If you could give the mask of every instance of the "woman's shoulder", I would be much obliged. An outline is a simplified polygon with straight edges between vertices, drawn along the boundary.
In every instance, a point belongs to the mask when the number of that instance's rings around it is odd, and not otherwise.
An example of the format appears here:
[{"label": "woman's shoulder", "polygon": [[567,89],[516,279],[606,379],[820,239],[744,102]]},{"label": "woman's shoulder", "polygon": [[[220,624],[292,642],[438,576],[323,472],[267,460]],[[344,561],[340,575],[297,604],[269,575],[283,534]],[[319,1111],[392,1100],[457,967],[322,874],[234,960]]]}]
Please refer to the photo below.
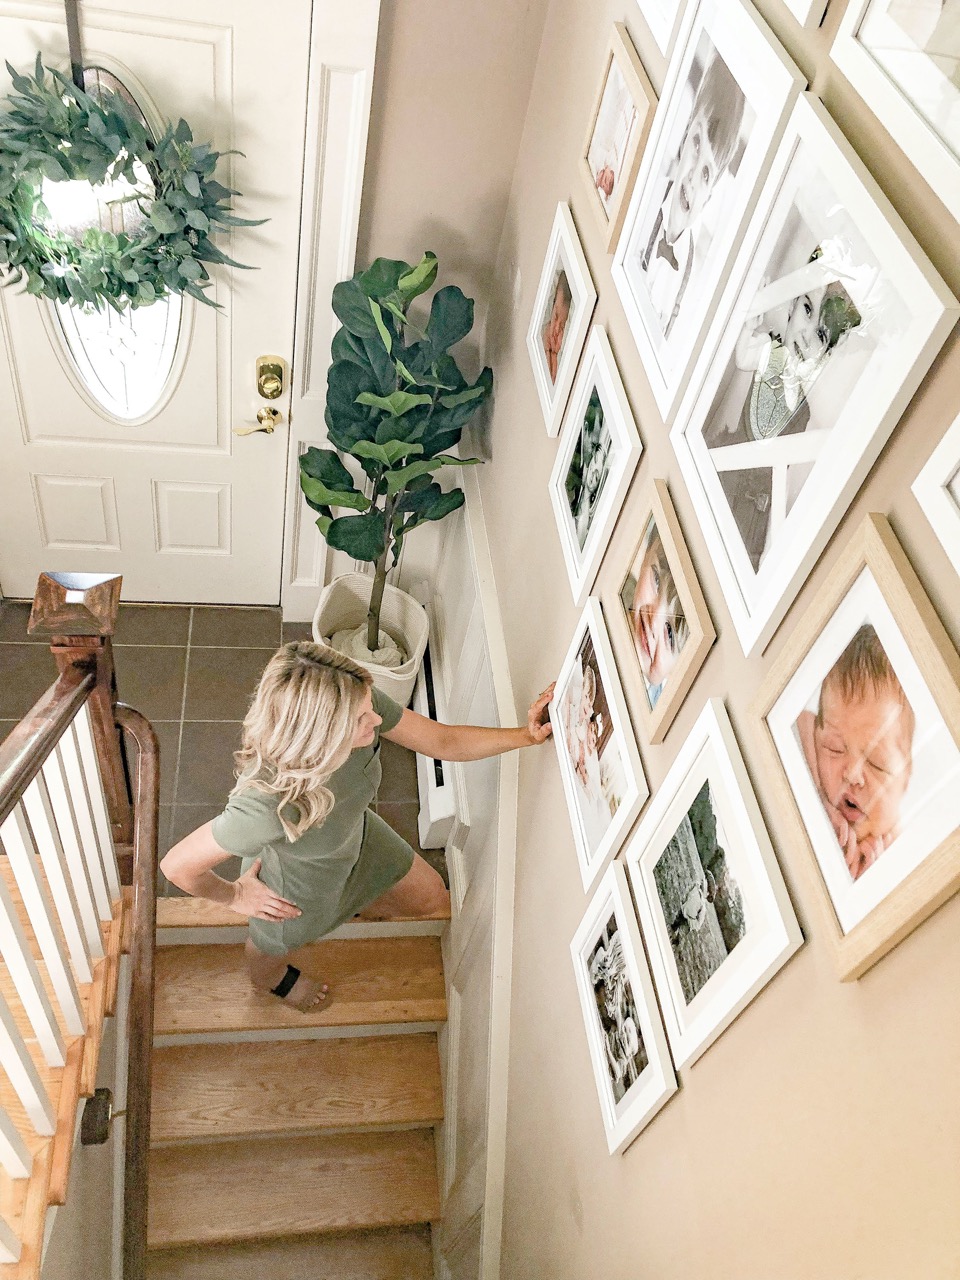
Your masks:
[{"label": "woman's shoulder", "polygon": [[230,839],[235,846],[241,838],[244,845],[251,843],[267,844],[284,837],[283,827],[279,817],[277,796],[252,780],[230,794],[222,814],[215,821],[215,836],[220,844],[224,843],[220,836]]}]

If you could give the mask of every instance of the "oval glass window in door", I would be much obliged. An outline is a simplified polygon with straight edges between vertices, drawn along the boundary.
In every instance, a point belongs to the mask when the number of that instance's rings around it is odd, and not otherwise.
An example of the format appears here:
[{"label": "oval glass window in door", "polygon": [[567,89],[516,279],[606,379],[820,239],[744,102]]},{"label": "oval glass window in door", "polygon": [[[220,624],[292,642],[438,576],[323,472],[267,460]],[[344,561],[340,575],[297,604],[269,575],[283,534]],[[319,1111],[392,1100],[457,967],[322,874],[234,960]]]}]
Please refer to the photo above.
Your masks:
[{"label": "oval glass window in door", "polygon": [[[55,319],[54,330],[61,341],[70,366],[85,392],[105,414],[125,422],[146,421],[160,408],[174,366],[181,329],[183,306],[181,296],[167,295],[151,304],[119,313],[106,306],[102,311],[59,302],[48,304]],[[95,187],[83,182],[44,182],[42,196],[53,224],[80,237],[89,226],[134,236],[144,227],[145,215],[137,196],[148,202],[154,198],[154,186],[146,167],[137,165],[137,185],[109,176]],[[144,124],[150,126],[141,106],[117,76],[102,67],[85,70],[85,89],[93,94],[105,89],[119,93],[135,108]]]}]

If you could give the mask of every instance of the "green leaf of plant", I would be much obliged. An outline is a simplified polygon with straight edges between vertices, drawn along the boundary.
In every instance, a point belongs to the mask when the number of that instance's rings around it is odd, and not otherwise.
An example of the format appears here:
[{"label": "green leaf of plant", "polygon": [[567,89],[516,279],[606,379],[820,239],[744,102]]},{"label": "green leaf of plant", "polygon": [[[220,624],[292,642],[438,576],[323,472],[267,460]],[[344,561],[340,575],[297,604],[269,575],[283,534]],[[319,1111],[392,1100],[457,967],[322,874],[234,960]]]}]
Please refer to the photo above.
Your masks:
[{"label": "green leaf of plant", "polygon": [[363,515],[341,517],[332,521],[325,535],[330,546],[343,551],[356,559],[376,562],[384,552],[387,539],[387,531],[384,513],[378,509]]},{"label": "green leaf of plant", "polygon": [[178,270],[181,277],[186,280],[193,281],[204,277],[205,273],[203,268],[200,262],[193,258],[187,258],[179,264]]},{"label": "green leaf of plant", "polygon": [[441,396],[438,402],[445,408],[451,409],[478,399],[482,399],[486,394],[485,388],[480,386],[472,386],[458,393]]},{"label": "green leaf of plant", "polygon": [[415,408],[422,405],[429,405],[433,402],[429,395],[419,395],[401,391],[396,391],[388,396],[381,396],[366,392],[357,396],[357,403],[373,407],[395,418],[401,417]]},{"label": "green leaf of plant", "polygon": [[201,209],[186,209],[184,216],[188,226],[205,233],[209,231],[210,227],[210,222],[208,217]]},{"label": "green leaf of plant", "polygon": [[479,459],[462,459],[446,454],[428,458],[423,458],[395,471],[388,473],[386,477],[386,492],[388,496],[393,496],[400,492],[412,479],[429,474],[438,467],[467,465],[478,463]]},{"label": "green leaf of plant", "polygon": [[353,488],[351,479],[350,489],[331,489],[320,480],[312,478],[301,470],[299,479],[301,490],[311,503],[332,507],[344,507],[363,512],[369,510],[370,500]]},{"label": "green leaf of plant", "polygon": [[309,446],[299,458],[299,466],[301,473],[323,483],[333,490],[349,490],[354,487],[353,479],[349,471],[335,451]]},{"label": "green leaf of plant", "polygon": [[324,538],[326,539],[332,522],[332,517],[324,514],[319,514],[315,522],[317,527]]},{"label": "green leaf of plant", "polygon": [[155,201],[149,212],[149,221],[161,234],[173,234],[179,229],[180,223],[176,215],[162,202]]},{"label": "green leaf of plant", "polygon": [[449,285],[439,290],[434,296],[425,337],[436,356],[445,352],[469,333],[473,325],[474,304],[456,285]]},{"label": "green leaf of plant", "polygon": [[371,299],[369,305],[380,339],[387,353],[391,353],[393,338],[384,321],[382,311],[377,302]]},{"label": "green leaf of plant", "polygon": [[368,300],[355,279],[339,283],[333,288],[332,301],[333,309],[337,317],[348,330],[359,337],[378,337],[378,331]]},{"label": "green leaf of plant", "polygon": [[184,174],[183,185],[187,193],[195,198],[199,198],[201,193],[200,181],[198,175],[193,170],[189,170]]},{"label": "green leaf of plant", "polygon": [[341,326],[334,337],[331,348],[332,361],[348,361],[367,369],[370,364],[363,341],[352,334],[346,328]]},{"label": "green leaf of plant", "polygon": [[386,467],[392,467],[403,457],[419,455],[423,453],[423,448],[419,443],[396,440],[390,440],[383,444],[367,441],[360,441],[352,447],[351,453],[360,458],[366,458],[374,460]]},{"label": "green leaf of plant", "polygon": [[411,271],[410,263],[378,257],[366,270],[354,278],[368,299],[380,301],[388,295],[397,292],[399,279]]},{"label": "green leaf of plant", "polygon": [[438,268],[438,260],[434,253],[427,251],[418,265],[400,277],[396,286],[407,304],[432,286],[436,279]]}]

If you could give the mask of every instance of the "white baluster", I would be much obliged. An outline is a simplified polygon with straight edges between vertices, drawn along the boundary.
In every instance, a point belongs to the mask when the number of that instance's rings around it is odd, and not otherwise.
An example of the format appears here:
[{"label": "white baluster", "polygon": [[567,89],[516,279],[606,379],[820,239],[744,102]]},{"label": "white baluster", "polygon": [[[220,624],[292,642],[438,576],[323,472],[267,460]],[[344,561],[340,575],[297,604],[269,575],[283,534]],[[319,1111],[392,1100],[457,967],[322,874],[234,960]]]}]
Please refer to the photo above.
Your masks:
[{"label": "white baluster", "polygon": [[118,899],[121,893],[117,862],[108,810],[94,742],[88,704],[83,704],[74,721],[74,727],[88,785],[88,792],[99,838],[100,850],[109,893],[112,901]]},{"label": "white baluster", "polygon": [[19,1261],[21,1254],[21,1243],[4,1218],[0,1217],[0,1262],[13,1263]]},{"label": "white baluster", "polygon": [[20,1033],[17,1029],[13,1015],[6,1001],[0,995],[0,1063],[25,1109],[28,1117],[36,1132],[42,1136],[53,1136],[56,1128],[56,1114],[51,1100],[41,1080]]},{"label": "white baluster", "polygon": [[58,750],[62,762],[66,784],[72,801],[81,847],[89,876],[98,915],[101,922],[113,919],[109,889],[104,873],[101,855],[76,735],[72,724],[61,738]]},{"label": "white baluster", "polygon": [[90,961],[78,916],[78,911],[72,888],[66,874],[64,852],[43,774],[37,776],[24,793],[23,802],[46,877],[50,895],[58,915],[77,981],[81,983],[90,983],[93,977]]},{"label": "white baluster", "polygon": [[47,1063],[52,1066],[64,1066],[66,1059],[65,1048],[55,1015],[19,920],[17,911],[4,882],[0,877],[0,951]]},{"label": "white baluster", "polygon": [[18,805],[0,827],[0,836],[16,878],[17,884],[69,1034],[82,1036],[86,1029],[85,1017],[75,983],[60,942],[52,923],[44,896],[37,865],[36,844],[22,805]]},{"label": "white baluster", "polygon": [[32,1158],[20,1134],[8,1113],[0,1108],[0,1164],[11,1178],[21,1179],[29,1176],[32,1165]]},{"label": "white baluster", "polygon": [[[42,771],[59,833],[86,943],[87,952],[93,960],[101,959],[105,953],[98,914],[88,871],[81,846],[80,830],[74,805],[68,787],[59,745],[45,763]],[[106,885],[103,881],[103,895],[106,902]]]}]

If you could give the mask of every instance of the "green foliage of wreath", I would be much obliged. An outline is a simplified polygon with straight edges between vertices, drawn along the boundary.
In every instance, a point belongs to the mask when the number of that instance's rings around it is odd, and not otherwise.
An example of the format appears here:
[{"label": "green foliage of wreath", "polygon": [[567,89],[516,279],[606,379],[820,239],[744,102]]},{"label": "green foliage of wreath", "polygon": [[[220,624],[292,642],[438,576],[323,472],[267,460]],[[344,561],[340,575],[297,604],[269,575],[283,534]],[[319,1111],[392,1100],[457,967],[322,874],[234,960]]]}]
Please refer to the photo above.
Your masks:
[{"label": "green foliage of wreath", "polygon": [[[190,127],[182,118],[175,127],[168,124],[159,139],[152,136],[128,101],[108,89],[93,98],[56,70],[43,67],[38,54],[34,76],[20,75],[7,63],[14,89],[0,118],[0,270],[5,285],[23,282],[27,293],[78,305],[121,310],[151,304],[164,294],[185,293],[208,305],[218,306],[205,292],[210,283],[208,263],[243,267],[216,247],[210,237],[230,227],[259,225],[263,220],[242,219],[231,213],[230,198],[240,194],[213,179],[221,154],[205,143],[195,145]],[[132,236],[90,227],[78,238],[51,226],[41,195],[41,182],[83,180],[95,185],[122,177],[136,187],[135,161],[145,166],[154,187],[153,199],[134,195],[146,219],[142,234]]]}]

